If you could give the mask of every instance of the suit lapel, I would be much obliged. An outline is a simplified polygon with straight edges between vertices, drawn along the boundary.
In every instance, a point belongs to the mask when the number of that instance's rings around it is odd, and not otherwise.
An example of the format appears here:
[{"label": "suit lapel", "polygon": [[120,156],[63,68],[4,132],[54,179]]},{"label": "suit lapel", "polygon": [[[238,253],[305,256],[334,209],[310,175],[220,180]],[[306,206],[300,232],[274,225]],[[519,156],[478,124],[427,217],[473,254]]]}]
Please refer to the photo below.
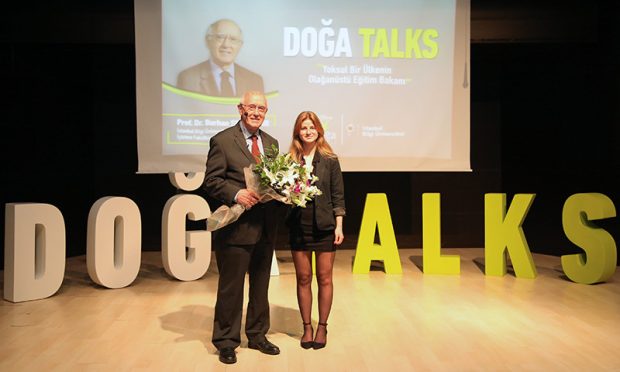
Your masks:
[{"label": "suit lapel", "polygon": [[235,92],[237,96],[241,96],[246,90],[246,88],[243,83],[245,80],[242,75],[241,70],[235,62],[234,67],[235,79]]},{"label": "suit lapel", "polygon": [[277,153],[273,153],[272,149],[272,145],[275,145],[275,142],[271,140],[268,136],[264,135],[264,131],[261,131],[261,141],[263,145],[263,148],[264,154],[270,158],[275,158],[277,155]]},{"label": "suit lapel", "polygon": [[234,131],[235,137],[234,139],[236,143],[239,147],[242,152],[251,163],[256,163],[254,158],[248,148],[247,145],[246,139],[244,138],[243,133],[240,126],[243,125],[240,120],[237,124],[236,130]]},{"label": "suit lapel", "polygon": [[321,161],[322,159],[320,154],[318,150],[317,150],[314,155],[312,163],[313,167],[313,174],[320,178],[319,179],[320,181],[323,177],[323,175],[325,168],[323,162]]}]

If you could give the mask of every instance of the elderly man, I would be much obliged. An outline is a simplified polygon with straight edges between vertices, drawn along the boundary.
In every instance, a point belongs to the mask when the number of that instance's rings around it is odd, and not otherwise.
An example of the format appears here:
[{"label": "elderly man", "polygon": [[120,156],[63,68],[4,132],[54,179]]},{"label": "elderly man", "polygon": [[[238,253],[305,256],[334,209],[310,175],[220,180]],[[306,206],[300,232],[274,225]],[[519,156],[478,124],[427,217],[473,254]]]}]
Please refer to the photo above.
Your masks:
[{"label": "elderly man", "polygon": [[236,362],[235,350],[240,344],[240,335],[245,275],[249,272],[249,299],[246,317],[245,332],[248,339],[248,347],[272,355],[280,354],[280,349],[265,338],[270,326],[268,292],[271,264],[273,254],[277,222],[276,202],[258,203],[258,195],[246,187],[243,169],[257,162],[257,158],[272,146],[278,146],[278,141],[260,129],[268,109],[266,98],[262,92],[252,91],[244,93],[238,108],[241,118],[237,124],[220,132],[211,139],[206,169],[204,188],[210,198],[230,206],[237,203],[243,206],[246,210],[237,221],[214,232],[214,247],[219,273],[212,342],[219,351],[219,360],[224,363],[231,364]]},{"label": "elderly man", "polygon": [[245,91],[264,91],[263,80],[261,76],[239,65],[234,63],[243,43],[243,35],[241,29],[234,21],[227,19],[221,19],[210,25],[206,35],[206,44],[211,57],[206,61],[182,71],[177,77],[177,87],[187,90],[213,96],[232,97],[237,97]]}]

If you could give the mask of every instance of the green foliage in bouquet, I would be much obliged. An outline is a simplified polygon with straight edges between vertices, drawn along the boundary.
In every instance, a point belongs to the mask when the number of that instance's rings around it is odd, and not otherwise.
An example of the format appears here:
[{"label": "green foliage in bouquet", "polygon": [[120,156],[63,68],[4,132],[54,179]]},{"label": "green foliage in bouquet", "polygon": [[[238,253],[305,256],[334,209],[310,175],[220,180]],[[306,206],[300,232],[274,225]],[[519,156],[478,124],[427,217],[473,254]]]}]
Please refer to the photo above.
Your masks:
[{"label": "green foliage in bouquet", "polygon": [[261,155],[259,163],[253,167],[253,172],[259,176],[261,187],[269,187],[278,194],[286,197],[286,203],[292,204],[296,206],[305,207],[308,201],[312,200],[316,196],[322,193],[314,184],[319,178],[310,174],[309,169],[293,160],[289,153],[283,154],[279,154],[275,144],[272,147],[264,150],[267,155]]}]

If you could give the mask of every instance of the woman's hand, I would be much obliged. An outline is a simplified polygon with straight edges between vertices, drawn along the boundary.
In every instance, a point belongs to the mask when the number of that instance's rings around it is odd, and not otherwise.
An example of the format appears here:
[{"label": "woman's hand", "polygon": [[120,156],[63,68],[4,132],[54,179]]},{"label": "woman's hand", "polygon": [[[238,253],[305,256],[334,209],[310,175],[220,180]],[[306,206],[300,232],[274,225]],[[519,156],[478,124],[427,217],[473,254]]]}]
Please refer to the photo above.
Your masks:
[{"label": "woman's hand", "polygon": [[343,241],[344,240],[344,236],[341,225],[340,227],[336,227],[334,232],[335,236],[334,244],[336,245],[340,245]]}]

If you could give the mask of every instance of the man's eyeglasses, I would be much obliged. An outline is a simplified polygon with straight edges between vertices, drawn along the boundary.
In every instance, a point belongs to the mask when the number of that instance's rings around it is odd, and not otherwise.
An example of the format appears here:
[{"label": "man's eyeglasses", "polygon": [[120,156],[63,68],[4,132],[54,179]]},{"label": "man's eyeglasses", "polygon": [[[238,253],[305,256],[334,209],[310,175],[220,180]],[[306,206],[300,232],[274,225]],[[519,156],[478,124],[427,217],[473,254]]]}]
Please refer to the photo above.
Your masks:
[{"label": "man's eyeglasses", "polygon": [[268,110],[268,108],[264,106],[258,106],[254,104],[247,105],[241,104],[241,106],[243,106],[246,111],[257,111],[262,114],[265,114]]},{"label": "man's eyeglasses", "polygon": [[243,44],[243,40],[237,37],[227,34],[212,34],[208,35],[209,38],[214,39],[220,44],[224,42],[224,41],[228,39],[229,40],[231,44],[238,45],[236,46]]}]

